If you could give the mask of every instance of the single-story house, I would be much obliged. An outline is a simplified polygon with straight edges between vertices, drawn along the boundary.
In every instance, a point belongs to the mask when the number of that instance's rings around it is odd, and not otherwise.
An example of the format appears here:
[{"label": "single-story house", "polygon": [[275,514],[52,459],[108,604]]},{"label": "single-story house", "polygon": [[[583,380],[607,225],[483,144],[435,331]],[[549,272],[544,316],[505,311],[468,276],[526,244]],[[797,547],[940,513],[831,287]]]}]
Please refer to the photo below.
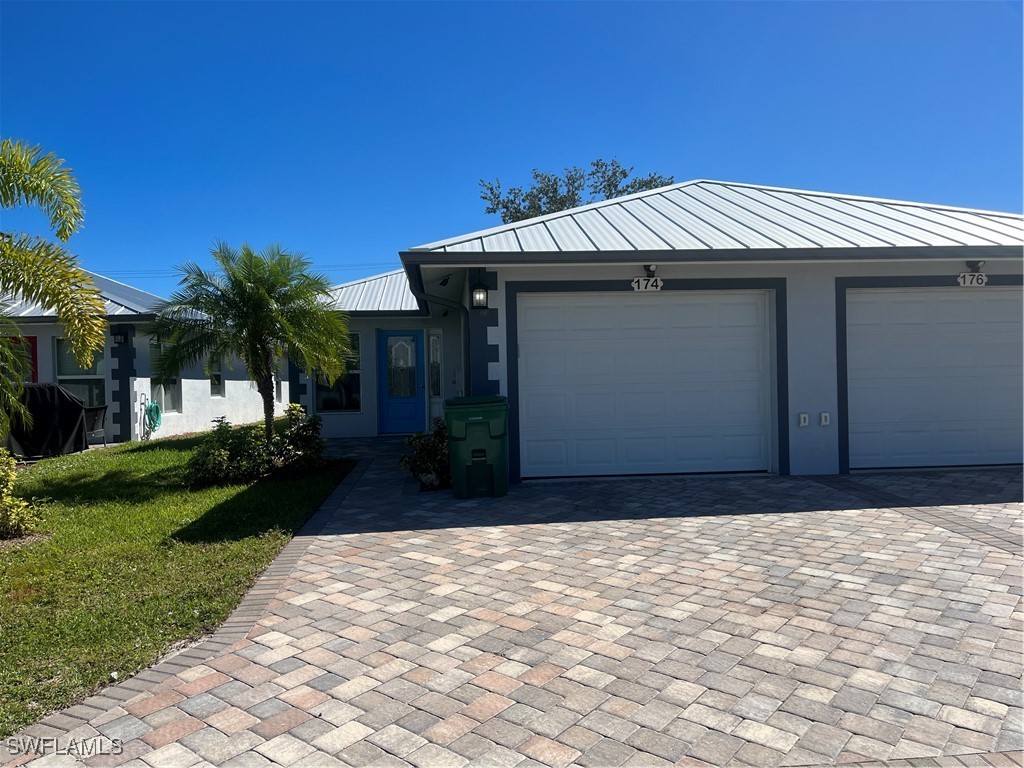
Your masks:
[{"label": "single-story house", "polygon": [[1024,218],[1017,214],[735,183],[696,180],[422,245],[400,253],[403,270],[337,287],[337,305],[349,313],[358,351],[352,372],[331,388],[292,373],[293,398],[323,416],[326,436],[361,436],[421,431],[452,396],[498,394],[509,397],[511,478],[722,472],[829,474],[869,468],[1013,464],[1022,462],[1022,257]]},{"label": "single-story house", "polygon": [[[94,273],[89,272],[106,306],[108,327],[106,341],[90,369],[81,369],[66,347],[62,327],[57,323],[55,314],[32,302],[15,300],[6,304],[5,311],[16,323],[29,346],[33,362],[31,382],[55,382],[69,390],[88,406],[108,405],[105,430],[107,442],[120,442],[139,439],[147,434],[144,411],[148,402],[157,402],[162,412],[162,423],[154,438],[208,430],[214,417],[225,416],[233,423],[259,422],[263,419],[262,401],[241,363],[226,361],[208,376],[199,364],[165,386],[151,380],[151,364],[160,351],[158,340],[144,333],[147,323],[153,319],[152,309],[161,300],[158,296]],[[279,414],[283,412],[289,400],[287,377],[280,377],[277,398]]]}]

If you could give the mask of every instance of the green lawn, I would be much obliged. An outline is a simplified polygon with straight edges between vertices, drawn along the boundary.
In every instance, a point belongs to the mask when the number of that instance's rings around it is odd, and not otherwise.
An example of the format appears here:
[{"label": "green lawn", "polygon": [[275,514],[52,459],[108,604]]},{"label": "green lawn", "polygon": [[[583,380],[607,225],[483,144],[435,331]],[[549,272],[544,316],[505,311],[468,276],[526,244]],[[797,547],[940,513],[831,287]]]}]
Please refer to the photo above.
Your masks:
[{"label": "green lawn", "polygon": [[179,641],[201,637],[223,622],[251,584],[352,466],[352,462],[332,462],[309,477],[190,491],[182,483],[184,465],[199,438],[193,437],[140,443],[44,461],[21,473],[16,487],[21,496],[46,498],[41,529],[49,538],[16,548],[0,548],[0,738],[10,734],[54,709],[64,707],[108,682],[115,671],[122,679],[147,666]]}]

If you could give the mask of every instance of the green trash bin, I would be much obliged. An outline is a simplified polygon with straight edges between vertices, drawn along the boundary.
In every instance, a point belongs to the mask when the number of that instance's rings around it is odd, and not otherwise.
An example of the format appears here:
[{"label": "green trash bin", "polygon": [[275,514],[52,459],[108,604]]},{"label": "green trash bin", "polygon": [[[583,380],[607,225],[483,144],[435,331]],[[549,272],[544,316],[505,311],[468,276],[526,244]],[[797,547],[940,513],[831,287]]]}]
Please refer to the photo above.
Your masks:
[{"label": "green trash bin", "polygon": [[445,401],[445,416],[448,435],[448,445],[452,476],[452,486],[454,497],[461,499],[483,496],[504,497],[508,490],[508,402],[506,397],[496,396],[455,397]]}]

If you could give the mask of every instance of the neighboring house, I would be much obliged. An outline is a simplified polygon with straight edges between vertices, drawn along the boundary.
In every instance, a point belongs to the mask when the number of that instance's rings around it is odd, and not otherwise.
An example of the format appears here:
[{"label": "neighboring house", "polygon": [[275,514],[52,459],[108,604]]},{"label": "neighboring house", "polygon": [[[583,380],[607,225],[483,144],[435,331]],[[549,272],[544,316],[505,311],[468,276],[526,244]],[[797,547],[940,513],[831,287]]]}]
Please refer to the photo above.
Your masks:
[{"label": "neighboring house", "polygon": [[[201,365],[183,372],[179,378],[165,385],[157,385],[151,378],[152,362],[161,350],[157,340],[145,333],[146,324],[153,319],[152,309],[161,299],[157,296],[94,273],[89,273],[106,304],[108,330],[105,345],[90,369],[84,370],[78,366],[64,343],[63,331],[54,314],[31,302],[15,302],[6,306],[6,313],[13,318],[29,345],[33,362],[32,382],[58,382],[90,406],[107,404],[108,408],[105,429],[107,440],[111,442],[134,440],[146,435],[143,411],[147,402],[157,402],[162,410],[162,423],[155,437],[164,437],[209,429],[214,417],[225,416],[234,424],[262,421],[262,401],[240,362],[225,363],[208,377]],[[278,383],[277,400],[281,414],[288,401],[288,382]]]},{"label": "neighboring house", "polygon": [[512,478],[692,472],[769,472],[783,474],[830,474],[864,468],[1012,464],[1022,461],[1022,221],[1017,214],[759,186],[697,180],[427,244],[401,253],[404,270],[337,288],[339,306],[350,312],[359,343],[358,370],[335,396],[296,379],[298,398],[322,415],[330,436],[416,432],[452,395],[504,394],[510,401],[510,455]]}]

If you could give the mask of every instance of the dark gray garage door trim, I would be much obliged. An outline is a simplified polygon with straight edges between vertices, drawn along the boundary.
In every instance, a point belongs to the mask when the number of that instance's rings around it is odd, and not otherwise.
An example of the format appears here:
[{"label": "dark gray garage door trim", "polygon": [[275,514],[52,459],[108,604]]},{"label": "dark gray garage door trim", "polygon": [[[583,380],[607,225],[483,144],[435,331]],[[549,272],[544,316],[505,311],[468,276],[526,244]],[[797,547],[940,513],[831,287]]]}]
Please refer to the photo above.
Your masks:
[{"label": "dark gray garage door trim", "polygon": [[[875,276],[836,278],[835,284],[836,296],[837,381],[839,460],[839,470],[842,475],[850,472],[848,361],[847,316],[847,291],[853,289],[876,288],[916,288],[957,287],[957,274],[938,276]],[[988,275],[988,286],[1021,286],[1024,282],[1024,275]],[[981,288],[965,290],[985,290]]]},{"label": "dark gray garage door trim", "polygon": [[[784,278],[745,279],[665,279],[662,291],[770,290],[774,293],[776,420],[778,470],[780,475],[788,475],[790,466],[789,445],[788,340],[786,282]],[[627,280],[604,281],[600,280],[581,281],[522,281],[506,283],[507,371],[507,384],[509,400],[509,444],[510,478],[513,483],[521,481],[521,462],[519,440],[518,314],[518,294],[526,293],[633,292]]]}]

